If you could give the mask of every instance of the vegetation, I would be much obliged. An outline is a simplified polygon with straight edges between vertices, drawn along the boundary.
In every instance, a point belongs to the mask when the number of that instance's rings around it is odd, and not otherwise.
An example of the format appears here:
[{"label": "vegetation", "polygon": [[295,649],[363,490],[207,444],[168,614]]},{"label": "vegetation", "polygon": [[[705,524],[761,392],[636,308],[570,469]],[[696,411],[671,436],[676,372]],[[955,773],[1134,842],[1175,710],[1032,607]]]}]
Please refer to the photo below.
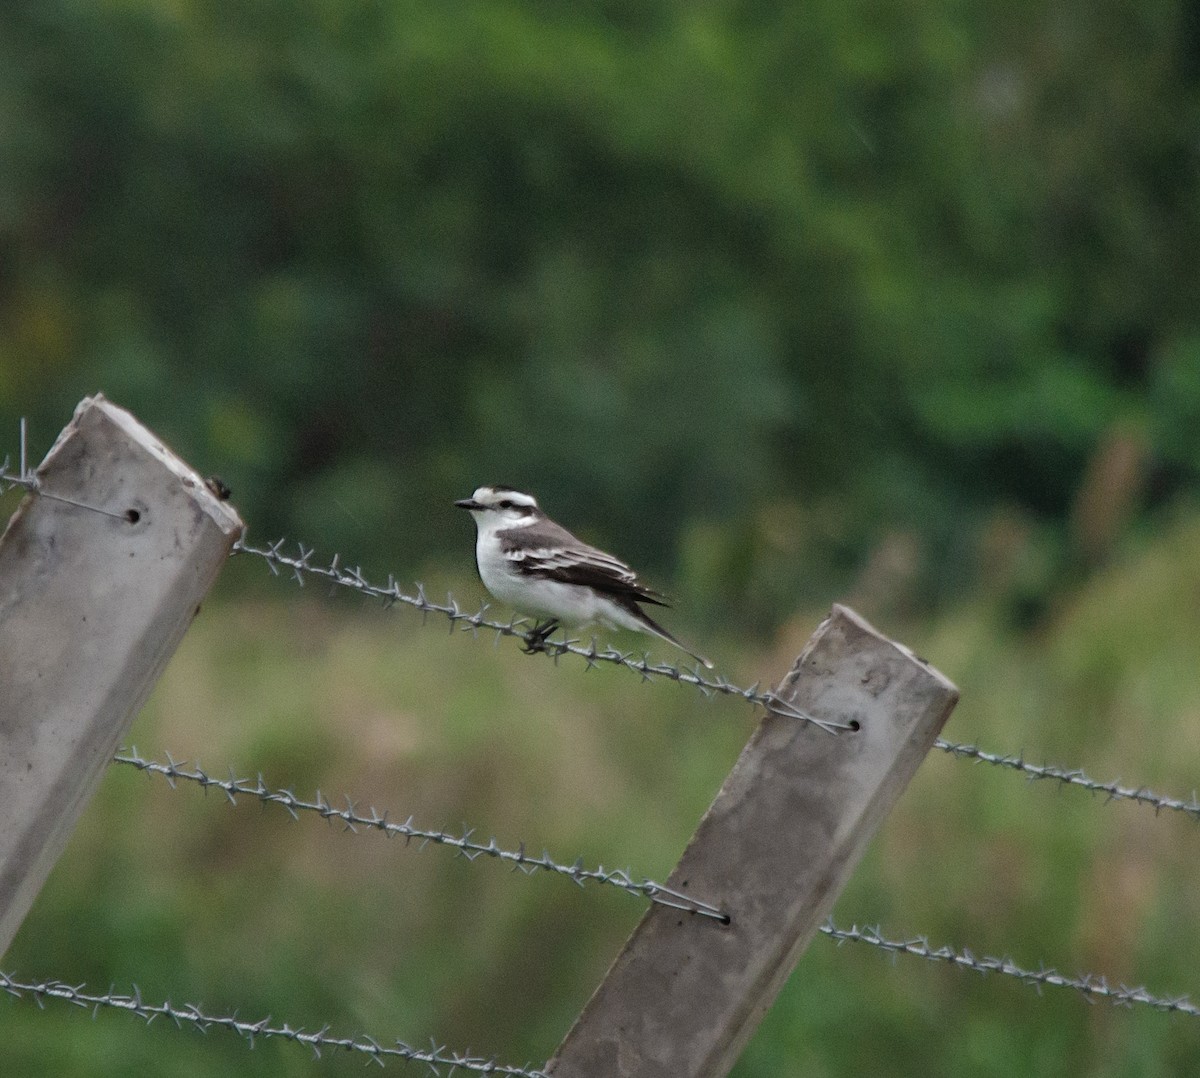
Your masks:
[{"label": "vegetation", "polygon": [[[26,976],[56,975],[100,989],[137,982],[145,995],[343,1033],[439,1040],[520,1063],[551,1052],[641,913],[641,902],[613,890],[516,875],[491,861],[475,862],[260,807],[113,767],[2,967]],[[608,669],[520,656],[515,644],[446,633],[410,612],[315,596],[281,580],[269,600],[246,599],[242,574],[262,567],[235,561],[216,604],[207,604],[129,738],[145,755],[171,754],[313,796],[317,790],[433,827],[479,826],[483,835],[664,878],[754,723],[746,707]],[[1159,994],[1195,993],[1195,944],[1186,928],[1200,916],[1194,877],[1196,821],[1041,783],[931,753],[834,910],[838,923],[880,923],[896,936],[927,932],[933,941],[1147,986]],[[1200,523],[1179,522],[1137,556],[1093,577],[1036,635],[1013,636],[996,604],[979,599],[937,619],[888,625],[959,682],[964,698],[946,733],[1187,796],[1200,764],[1193,724],[1200,707],[1195,597],[1200,591]],[[1073,992],[1033,989],[849,945],[841,947],[817,938],[734,1073],[741,1078],[787,1073],[929,1075],[1186,1074],[1200,1049],[1200,1023],[1147,1010],[1089,1006]],[[94,1020],[68,1006],[9,1003],[0,1005],[7,1069],[19,1075],[360,1074],[362,1059],[332,1054],[315,1063],[297,1046],[261,1041],[253,1051],[229,1034],[198,1035],[103,1012]],[[731,678],[779,677],[820,615],[801,613],[768,652],[752,650],[735,634],[704,641]]]},{"label": "vegetation", "polygon": [[[1197,17],[1179,0],[1042,5],[718,4],[583,2],[558,12],[525,0],[424,4],[405,0],[124,0],[108,4],[45,0],[0,12],[0,430],[24,412],[45,444],[84,391],[99,388],[146,417],[189,458],[222,474],[253,513],[255,528],[379,555],[395,570],[441,555],[446,498],[491,480],[533,487],[561,514],[643,564],[681,571],[681,593],[737,610],[747,625],[776,624],[799,602],[845,588],[889,536],[913,543],[921,603],[958,593],[980,573],[979,542],[999,513],[1016,514],[1047,556],[1025,600],[1107,551],[1115,532],[1194,491],[1200,460],[1200,179],[1194,134],[1200,115]],[[1086,475],[1112,519],[1077,521]]]},{"label": "vegetation", "polygon": [[[134,411],[197,467],[223,475],[257,539],[285,534],[404,581],[420,577],[477,597],[465,567],[472,535],[448,503],[486,481],[528,486],[563,521],[633,561],[679,598],[676,623],[746,683],[782,674],[831,599],[848,601],[946,671],[964,690],[950,736],[1188,795],[1197,773],[1200,420],[1200,16],[1181,0],[1041,4],[725,3],[493,0],[41,0],[0,9],[0,458],[28,415],[37,459],[82,395],[99,389]],[[432,1036],[520,1062],[551,1050],[640,913],[638,902],[289,819],[113,768],[2,968],[119,988],[382,1038]],[[144,752],[262,771],[269,783],[353,797],[436,826],[468,823],[573,856],[664,876],[749,732],[750,714],[675,687],[528,658],[345,600],[273,590],[262,568],[234,561],[131,736]],[[1194,992],[1194,824],[937,756],[929,758],[839,904],[838,918],[1177,992]],[[1074,994],[1030,989],[817,940],[735,1074],[1156,1075],[1195,1070],[1200,1033],[1188,1019],[1084,1005]],[[363,1065],[346,1057],[313,1063],[294,1047],[135,1027],[119,1016],[0,1004],[5,1074],[325,1074]]]}]

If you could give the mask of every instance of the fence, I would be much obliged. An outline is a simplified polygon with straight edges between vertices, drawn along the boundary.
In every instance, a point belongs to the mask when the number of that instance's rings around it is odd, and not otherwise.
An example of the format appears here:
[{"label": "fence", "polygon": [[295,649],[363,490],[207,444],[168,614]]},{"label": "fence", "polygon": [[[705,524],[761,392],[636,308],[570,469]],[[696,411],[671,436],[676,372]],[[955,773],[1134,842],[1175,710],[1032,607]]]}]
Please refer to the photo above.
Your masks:
[{"label": "fence", "polygon": [[[280,807],[297,820],[303,816],[339,821],[350,832],[367,828],[421,847],[442,848],[468,860],[503,862],[527,876],[560,877],[579,885],[614,887],[675,918],[680,910],[693,914],[687,931],[703,931],[706,948],[739,934],[725,929],[731,923],[744,934],[741,915],[754,862],[738,862],[739,881],[734,889],[716,881],[711,892],[695,885],[711,855],[712,838],[701,831],[685,859],[699,849],[702,861],[685,874],[693,891],[641,877],[630,869],[614,870],[527,851],[525,844],[503,847],[493,837],[483,842],[468,828],[457,834],[418,825],[411,816],[399,823],[374,809],[363,811],[348,797],[335,804],[319,793],[309,800],[285,789],[269,787],[263,779],[217,778],[199,767],[145,759],[134,750],[116,755],[114,761],[176,785],[218,790],[232,803],[243,797]],[[338,1037],[324,1029],[310,1033],[283,1023],[210,1014],[195,1004],[147,1003],[136,988],[130,994],[96,993],[55,981],[30,982],[0,973],[0,986],[11,995],[38,1001],[63,1001],[95,1011],[110,1008],[128,1011],[150,1021],[161,1016],[180,1026],[226,1029],[248,1039],[279,1038],[309,1047],[318,1057],[325,1048],[356,1052],[379,1063],[395,1058],[421,1063],[434,1073],[457,1070],[514,1075],[598,1073],[596,1058],[585,1053],[606,1042],[621,1006],[647,1006],[628,983],[621,985],[619,967],[606,997],[600,992],[564,1049],[580,1046],[574,1059],[563,1053],[544,1069],[508,1065],[435,1045],[421,1050],[401,1041],[382,1044],[368,1037]],[[845,669],[821,688],[802,684],[802,662],[779,690],[738,686],[697,669],[652,662],[648,656],[569,639],[549,646],[550,658],[579,660],[586,665],[613,664],[648,680],[667,680],[707,695],[741,698],[764,712],[763,737],[748,750],[752,765],[761,765],[763,753],[806,770],[807,781],[813,783],[813,768],[846,778],[845,763],[836,759],[847,737],[878,726],[861,700],[850,706],[831,707],[830,698],[844,691]],[[1035,988],[1067,988],[1094,999],[1194,1016],[1200,1012],[1186,997],[1157,996],[1144,988],[1114,985],[1093,974],[1067,976],[1047,967],[1025,968],[1008,958],[976,957],[970,951],[932,945],[923,937],[891,939],[878,928],[840,927],[816,913],[836,898],[836,887],[817,901],[806,891],[808,927],[790,923],[786,930],[774,926],[765,936],[741,942],[752,953],[770,950],[769,986],[757,989],[759,999],[767,1003],[811,928],[840,943],[862,943],[888,953],[1016,979]],[[298,545],[290,555],[282,542],[259,547],[240,538],[231,544],[235,555],[260,560],[274,575],[288,575],[302,586],[308,578],[394,606],[409,607],[454,629],[528,640],[528,626],[519,619],[504,621],[488,618],[486,608],[467,613],[450,598],[444,604],[430,600],[421,587],[405,592],[393,578],[374,584],[340,558],[320,564],[311,549]],[[1195,794],[1187,801],[1142,788],[1094,780],[1080,770],[1029,763],[1019,756],[998,754],[935,736],[953,700],[943,692],[932,705],[927,697],[911,705],[910,725],[924,724],[917,739],[905,738],[874,764],[885,771],[906,751],[913,770],[930,744],[960,760],[1011,771],[1034,781],[1047,781],[1198,818],[1200,810]],[[6,460],[0,471],[0,494],[7,483],[82,512],[77,524],[86,530],[92,512],[136,528],[150,509],[144,499],[114,510],[109,491],[53,489],[27,469],[23,449],[16,473]],[[874,647],[860,682],[867,683],[885,661],[896,665],[881,682],[922,675],[923,664],[887,643],[875,641],[847,616],[841,624],[843,633],[863,634],[836,654],[821,652],[830,666],[851,665]],[[705,1045],[705,1058],[664,1073],[725,1073],[749,1031],[731,1021],[716,1042]],[[635,974],[648,962],[662,962],[666,944],[648,919],[617,964]],[[880,783],[858,779],[860,801],[850,815],[880,818],[903,786],[903,779],[877,804]],[[817,849],[821,873],[845,876],[872,830],[868,826],[850,846],[829,854]],[[846,812],[846,792],[822,789],[817,801],[835,814]],[[189,617],[196,600],[193,588],[175,601],[179,620]],[[748,989],[720,989],[725,1001],[744,1009]],[[121,507],[143,488],[117,485]],[[713,1000],[697,1011],[706,1024],[712,1024]],[[888,700],[888,721],[905,708]],[[695,1034],[676,1029],[672,1038],[690,1040]],[[741,846],[727,834],[717,836],[718,843]],[[942,686],[921,681],[925,695]],[[48,841],[52,849],[66,837],[56,833]],[[136,708],[138,692],[120,706]],[[718,811],[710,830],[723,824]],[[818,639],[811,649],[833,645]]]}]

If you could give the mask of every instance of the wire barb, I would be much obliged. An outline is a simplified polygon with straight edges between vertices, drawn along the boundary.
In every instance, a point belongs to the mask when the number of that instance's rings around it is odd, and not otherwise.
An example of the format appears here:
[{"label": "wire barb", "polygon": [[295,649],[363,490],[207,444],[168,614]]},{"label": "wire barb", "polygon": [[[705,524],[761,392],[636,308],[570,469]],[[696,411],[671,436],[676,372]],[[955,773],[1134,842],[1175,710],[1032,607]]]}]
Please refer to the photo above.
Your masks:
[{"label": "wire barb", "polygon": [[407,843],[417,840],[421,847],[432,844],[452,849],[470,862],[485,856],[513,865],[527,875],[537,870],[569,878],[582,887],[587,882],[610,885],[651,902],[728,924],[729,914],[716,906],[677,891],[648,878],[635,879],[631,872],[585,868],[582,857],[570,865],[555,861],[547,851],[539,858],[529,856],[522,842],[515,851],[501,848],[492,837],[486,843],[473,839],[474,829],[464,826],[460,834],[417,827],[411,816],[403,823],[389,822],[386,811],[381,814],[373,807],[369,814],[358,811],[351,798],[344,796],[345,808],[334,807],[324,794],[318,793],[315,801],[306,801],[290,790],[267,787],[260,773],[256,780],[215,778],[198,766],[186,767],[167,755],[167,764],[145,759],[133,748],[114,757],[114,763],[131,766],[149,775],[161,775],[174,789],[177,779],[196,783],[206,791],[210,788],[220,789],[232,803],[239,794],[255,798],[265,804],[278,804],[296,820],[301,812],[313,813],[329,821],[338,820],[353,834],[357,827],[374,829],[390,837],[403,837]]},{"label": "wire barb", "polygon": [[329,1048],[361,1053],[380,1063],[389,1058],[424,1064],[433,1076],[452,1075],[458,1070],[511,1078],[548,1078],[543,1071],[531,1067],[499,1064],[494,1058],[452,1051],[431,1040],[429,1049],[419,1049],[399,1039],[385,1045],[368,1036],[342,1037],[331,1035],[327,1026],[313,1032],[285,1023],[273,1024],[269,1015],[254,1023],[238,1018],[236,1012],[228,1014],[209,1014],[196,1004],[173,1005],[169,1000],[156,1004],[146,1002],[136,984],[128,994],[109,991],[102,994],[88,993],[82,985],[70,985],[57,981],[24,982],[0,970],[0,991],[18,999],[30,997],[41,1007],[50,999],[97,1011],[103,1007],[122,1010],[140,1017],[148,1024],[158,1017],[170,1018],[179,1029],[188,1025],[206,1034],[212,1028],[225,1029],[244,1038],[252,1048],[256,1038],[277,1037],[308,1046],[319,1057],[321,1050]]},{"label": "wire barb", "polygon": [[[527,645],[535,642],[535,635],[526,629],[529,620],[515,617],[505,622],[485,617],[486,604],[474,613],[464,612],[451,596],[442,604],[429,599],[422,585],[417,584],[415,594],[404,593],[390,575],[386,586],[369,583],[359,568],[348,570],[340,568],[340,556],[335,555],[327,567],[311,563],[313,551],[297,543],[299,554],[293,557],[283,553],[284,539],[260,548],[249,544],[244,536],[234,544],[233,553],[249,555],[265,560],[275,576],[281,568],[286,569],[300,582],[305,574],[380,600],[387,606],[402,604],[418,609],[426,619],[431,612],[447,617],[452,631],[460,623],[475,636],[481,628],[524,641]],[[849,723],[815,717],[794,707],[773,692],[741,688],[718,676],[707,678],[697,667],[690,669],[664,663],[652,663],[646,654],[625,653],[613,648],[600,649],[591,641],[587,647],[578,640],[567,639],[560,641],[542,641],[539,649],[555,661],[568,654],[582,658],[589,668],[601,662],[611,663],[639,674],[643,679],[662,678],[695,687],[707,695],[720,694],[740,697],[771,712],[811,724],[831,734],[854,728]]]},{"label": "wire barb", "polygon": [[874,946],[894,955],[907,955],[975,971],[981,974],[995,973],[1013,977],[1025,984],[1039,989],[1044,986],[1067,988],[1080,992],[1088,999],[1103,999],[1115,1005],[1144,1005],[1159,1011],[1179,1013],[1200,1018],[1200,1007],[1192,1003],[1188,996],[1171,997],[1155,996],[1142,986],[1110,985],[1105,977],[1089,973],[1069,977],[1043,965],[1036,970],[1023,968],[1007,957],[976,957],[968,949],[956,950],[948,946],[934,948],[925,935],[898,940],[886,938],[879,927],[853,925],[848,929],[839,928],[829,919],[819,930],[838,943],[857,942]]},{"label": "wire barb", "polygon": [[10,458],[6,456],[0,463],[0,494],[6,493],[14,487],[20,487],[31,493],[36,492],[38,488],[37,479],[32,475],[26,473],[24,459],[22,458],[18,473],[12,473]]}]

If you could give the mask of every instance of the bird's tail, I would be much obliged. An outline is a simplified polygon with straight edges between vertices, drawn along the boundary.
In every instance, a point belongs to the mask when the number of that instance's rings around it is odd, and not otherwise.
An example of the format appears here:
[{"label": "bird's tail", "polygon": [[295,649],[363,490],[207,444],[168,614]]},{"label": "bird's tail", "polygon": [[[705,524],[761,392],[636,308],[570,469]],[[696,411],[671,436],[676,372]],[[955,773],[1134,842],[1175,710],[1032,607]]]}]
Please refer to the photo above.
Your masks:
[{"label": "bird's tail", "polygon": [[668,642],[686,653],[698,661],[707,669],[713,669],[713,663],[709,660],[687,646],[655,621],[639,607],[633,606],[633,612],[645,630]]}]

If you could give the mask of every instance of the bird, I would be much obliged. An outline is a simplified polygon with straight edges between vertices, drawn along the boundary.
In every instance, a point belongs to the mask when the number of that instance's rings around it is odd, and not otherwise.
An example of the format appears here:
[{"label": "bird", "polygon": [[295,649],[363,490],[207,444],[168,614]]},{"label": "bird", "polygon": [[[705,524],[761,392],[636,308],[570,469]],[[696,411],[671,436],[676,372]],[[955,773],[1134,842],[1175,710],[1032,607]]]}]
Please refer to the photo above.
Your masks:
[{"label": "bird", "polygon": [[597,623],[616,629],[626,629],[658,636],[712,670],[713,664],[662,627],[641,608],[641,604],[669,607],[667,597],[641,583],[633,569],[618,558],[584,542],[547,516],[532,495],[505,485],[479,486],[470,497],[452,503],[471,513],[477,527],[476,562],[481,581],[495,598],[536,619],[524,650],[528,653],[544,651],[547,638],[561,625],[578,628]]}]

